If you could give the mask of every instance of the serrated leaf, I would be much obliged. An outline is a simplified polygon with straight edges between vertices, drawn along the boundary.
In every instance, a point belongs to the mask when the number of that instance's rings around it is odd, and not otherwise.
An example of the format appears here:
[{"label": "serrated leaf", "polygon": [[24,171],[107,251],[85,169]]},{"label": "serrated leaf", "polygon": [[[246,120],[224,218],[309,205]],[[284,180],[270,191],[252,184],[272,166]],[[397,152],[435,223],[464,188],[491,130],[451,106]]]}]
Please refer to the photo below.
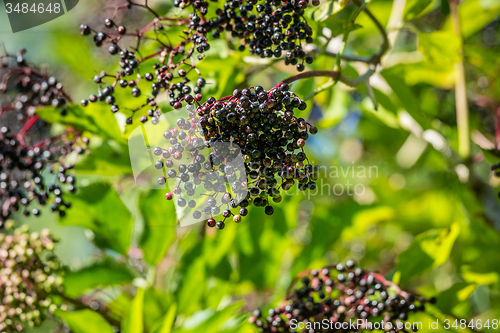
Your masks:
[{"label": "serrated leaf", "polygon": [[134,277],[124,264],[120,264],[110,258],[104,262],[95,264],[81,269],[77,271],[70,272],[65,276],[64,289],[66,295],[72,298],[78,297],[88,290],[100,287],[131,283]]},{"label": "serrated leaf", "polygon": [[95,235],[95,242],[99,247],[111,249],[121,254],[126,255],[130,242],[133,223],[131,214],[111,185],[107,183],[94,183],[85,187],[80,187],[76,195],[71,196],[70,202],[72,206],[64,217],[60,218],[60,223],[64,225],[80,225],[93,231]]},{"label": "serrated leaf", "polygon": [[55,315],[63,320],[71,330],[75,333],[114,333],[114,331],[110,324],[99,314],[97,312],[87,309],[83,310],[68,312],[66,312],[59,310],[55,312]]}]

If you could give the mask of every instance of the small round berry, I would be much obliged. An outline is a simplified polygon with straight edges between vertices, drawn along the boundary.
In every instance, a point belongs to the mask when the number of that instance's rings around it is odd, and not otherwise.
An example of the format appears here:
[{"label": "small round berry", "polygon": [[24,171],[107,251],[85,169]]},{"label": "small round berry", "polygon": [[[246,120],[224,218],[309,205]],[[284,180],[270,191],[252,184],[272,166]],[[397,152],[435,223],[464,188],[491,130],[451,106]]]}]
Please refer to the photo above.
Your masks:
[{"label": "small round berry", "polygon": [[222,221],[218,221],[216,225],[217,229],[221,230],[224,229],[225,225],[226,224]]},{"label": "small round berry", "polygon": [[236,224],[237,223],[241,222],[242,217],[240,216],[242,215],[235,215],[233,216],[233,220]]},{"label": "small round berry", "polygon": [[107,18],[104,23],[107,28],[110,28],[114,26],[114,22],[111,19]]},{"label": "small round berry", "polygon": [[211,218],[207,220],[207,225],[212,228],[216,226],[216,222],[215,219]]},{"label": "small round berry", "polygon": [[274,208],[271,206],[266,206],[264,210],[266,215],[272,215],[274,212]]},{"label": "small round berry", "polygon": [[139,97],[141,94],[141,90],[139,88],[135,87],[132,90],[132,96],[135,97]]},{"label": "small round berry", "polygon": [[162,169],[164,165],[163,161],[156,161],[155,164],[155,168],[158,169]]},{"label": "small round berry", "polygon": [[168,192],[165,194],[165,198],[168,200],[172,200],[173,198],[173,194],[172,192]]},{"label": "small round berry", "polygon": [[91,30],[87,25],[83,24],[80,27],[80,33],[83,35],[89,35],[91,32]]}]

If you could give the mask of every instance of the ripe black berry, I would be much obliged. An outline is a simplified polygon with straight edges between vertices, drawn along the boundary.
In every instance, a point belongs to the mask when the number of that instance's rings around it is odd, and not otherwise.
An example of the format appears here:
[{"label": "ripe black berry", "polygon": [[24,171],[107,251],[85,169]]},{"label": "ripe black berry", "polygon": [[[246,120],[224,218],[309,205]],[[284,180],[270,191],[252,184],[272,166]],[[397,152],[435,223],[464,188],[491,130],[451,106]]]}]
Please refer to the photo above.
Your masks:
[{"label": "ripe black berry", "polygon": [[[289,288],[285,298],[278,308],[269,310],[267,317],[259,310],[254,311],[248,322],[255,324],[259,332],[296,332],[290,328],[291,324],[307,327],[307,323],[316,322],[321,322],[323,326],[310,328],[307,333],[324,332],[323,324],[332,323],[331,327],[344,327],[343,332],[353,333],[360,331],[358,326],[349,324],[359,319],[376,320],[383,311],[385,315],[384,321],[397,328],[397,323],[404,324],[408,319],[408,314],[412,312],[425,311],[425,303],[432,302],[433,298],[416,301],[414,296],[401,290],[391,282],[386,280],[381,274],[372,273],[356,274],[353,262],[349,261],[346,265],[340,265],[328,267],[321,270],[313,270],[300,273],[301,279],[295,279]],[[397,294],[387,301],[387,290]],[[354,277],[346,281],[345,274]],[[339,267],[344,273],[338,274]],[[369,292],[375,289],[381,292]]]}]

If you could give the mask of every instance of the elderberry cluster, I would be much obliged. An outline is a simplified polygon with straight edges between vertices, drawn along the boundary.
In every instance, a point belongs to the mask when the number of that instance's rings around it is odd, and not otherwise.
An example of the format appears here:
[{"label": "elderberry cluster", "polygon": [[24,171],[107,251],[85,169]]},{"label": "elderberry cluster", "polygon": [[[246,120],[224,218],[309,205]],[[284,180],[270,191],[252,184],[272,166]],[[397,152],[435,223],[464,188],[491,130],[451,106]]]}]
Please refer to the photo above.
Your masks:
[{"label": "elderberry cluster", "polygon": [[[256,0],[226,0],[223,7],[216,10],[217,17],[207,20],[201,19],[207,11],[208,3],[200,0],[193,1],[189,0],[176,0],[173,5],[182,8],[192,5],[195,12],[199,11],[199,15],[195,13],[189,24],[205,35],[211,31],[214,38],[219,38],[225,31],[241,41],[238,49],[242,51],[248,48],[251,53],[264,58],[280,57],[285,54],[285,64],[294,64],[299,72],[305,69],[304,62],[309,64],[313,63],[313,58],[307,55],[302,47],[303,43],[313,43],[312,31],[303,14],[309,3],[309,0],[293,0],[289,1],[273,0],[260,1]],[[315,0],[311,3],[316,6],[320,1]]]},{"label": "elderberry cluster", "polygon": [[64,274],[65,268],[53,252],[55,244],[58,240],[46,228],[40,232],[30,232],[29,227],[24,226],[15,230],[12,235],[0,234],[0,298],[2,302],[0,306],[0,332],[22,332],[26,325],[30,327],[39,326],[49,313],[53,313],[58,309],[66,307],[54,303],[49,295],[63,292]]},{"label": "elderberry cluster", "polygon": [[[200,95],[202,89],[205,85],[205,81],[196,67],[194,54],[198,54],[197,60],[203,60],[204,52],[209,50],[210,46],[205,36],[197,32],[191,27],[183,31],[183,39],[175,46],[171,46],[164,26],[184,24],[187,26],[188,19],[166,19],[163,21],[158,17],[138,33],[127,33],[126,27],[116,25],[112,19],[105,19],[105,31],[94,31],[89,26],[84,24],[80,26],[81,35],[88,35],[93,34],[94,42],[97,47],[108,45],[108,52],[117,57],[120,70],[114,74],[102,72],[94,77],[94,82],[99,85],[98,92],[81,101],[82,106],[86,106],[90,103],[101,102],[107,103],[113,113],[120,111],[128,115],[126,124],[132,124],[135,118],[144,123],[150,119],[157,124],[160,112],[155,98],[162,92],[167,92],[172,106],[189,94]],[[145,97],[143,101],[133,108],[120,106],[115,94],[118,89],[128,90],[134,98]],[[145,41],[155,41],[154,47],[147,45],[147,50],[154,49],[154,53],[143,56],[140,50]],[[136,38],[132,45],[122,46],[128,38]],[[147,113],[137,112],[147,108]],[[149,89],[144,93],[140,88]],[[192,75],[193,71],[198,74]]]},{"label": "elderberry cluster", "polygon": [[47,106],[51,106],[59,108],[62,115],[66,114],[65,106],[70,99],[63,90],[63,85],[58,82],[56,78],[34,68],[27,63],[24,57],[26,53],[26,49],[21,49],[16,55],[6,54],[0,54],[0,94],[10,97],[8,101],[0,100],[0,115],[5,112],[12,111],[16,112],[18,122],[23,122],[34,115],[37,107]]},{"label": "elderberry cluster", "polygon": [[[297,182],[299,190],[316,189],[317,168],[310,164],[303,148],[310,134],[317,134],[317,128],[309,124],[303,119],[294,116],[294,109],[303,110],[308,106],[290,91],[288,84],[283,83],[267,92],[260,86],[242,90],[236,89],[232,95],[216,101],[212,96],[195,108],[193,97],[187,96],[184,100],[187,104],[186,108],[189,113],[187,118],[179,118],[175,127],[163,133],[170,146],[166,148],[156,147],[153,151],[158,158],[155,167],[164,171],[164,175],[157,180],[160,185],[176,183],[172,192],[166,193],[166,198],[172,200],[175,194],[181,197],[177,201],[177,207],[188,207],[193,209],[192,215],[194,219],[205,220],[210,227],[216,226],[221,230],[225,225],[226,219],[232,216],[234,222],[240,222],[242,216],[248,215],[247,207],[252,204],[258,207],[263,207],[266,214],[271,215],[275,212],[270,202],[278,203],[282,201],[282,190],[290,190]],[[199,189],[209,200],[196,201],[194,197]],[[224,219],[217,222],[212,217],[222,213]],[[180,109],[183,103],[179,102],[174,105],[174,109]],[[231,209],[240,207],[234,214]]]},{"label": "elderberry cluster", "polygon": [[[391,333],[401,332],[406,333],[403,323],[409,319],[409,314],[424,311],[426,303],[436,303],[436,298],[425,299],[405,292],[379,274],[368,272],[360,268],[356,268],[353,261],[347,261],[345,265],[340,264],[319,270],[312,270],[301,273],[289,288],[287,296],[280,306],[269,310],[268,314],[264,315],[259,309],[255,311],[249,321],[257,326],[260,332],[298,332],[291,327],[291,322],[300,324],[307,329],[303,332],[336,332],[340,330],[334,327],[341,327],[343,332],[357,332],[363,330],[373,330],[367,322],[373,319],[377,322],[385,321],[385,331]],[[358,319],[366,320],[362,326],[353,328],[352,325],[338,325],[344,323],[358,322]],[[332,323],[330,328],[325,329],[321,324],[325,319]]]},{"label": "elderberry cluster", "polygon": [[37,108],[49,105],[60,108],[61,115],[67,113],[63,106],[71,100],[64,92],[61,84],[54,78],[28,64],[23,57],[25,50],[21,50],[16,56],[5,54],[0,56],[2,79],[2,86],[0,92],[0,145],[0,229],[13,213],[21,211],[27,216],[32,214],[36,216],[40,215],[42,206],[51,204],[52,210],[63,216],[71,204],[63,199],[63,191],[75,192],[75,180],[72,169],[78,155],[85,152],[89,140],[71,128],[55,136],[50,133],[50,126],[38,118],[35,112]]}]

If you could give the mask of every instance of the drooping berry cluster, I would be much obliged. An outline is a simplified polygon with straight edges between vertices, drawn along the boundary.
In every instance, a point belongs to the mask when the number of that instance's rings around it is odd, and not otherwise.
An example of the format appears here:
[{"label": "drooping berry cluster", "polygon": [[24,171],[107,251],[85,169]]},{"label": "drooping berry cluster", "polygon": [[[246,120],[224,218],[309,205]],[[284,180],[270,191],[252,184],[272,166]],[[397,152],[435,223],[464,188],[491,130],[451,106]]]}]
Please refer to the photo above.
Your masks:
[{"label": "drooping berry cluster", "polygon": [[22,332],[25,326],[39,326],[46,317],[48,313],[52,313],[62,307],[55,304],[50,296],[63,292],[64,274],[65,267],[54,254],[54,246],[57,240],[46,228],[39,233],[35,232],[30,233],[28,226],[24,226],[15,230],[13,235],[0,234],[0,298],[2,302],[0,306],[0,332]]},{"label": "drooping berry cluster", "polygon": [[[160,112],[155,98],[162,92],[167,92],[170,98],[170,104],[173,105],[190,93],[199,94],[205,85],[205,81],[196,67],[196,61],[203,60],[204,54],[210,47],[205,36],[188,25],[189,19],[181,18],[162,18],[155,13],[156,17],[153,21],[137,33],[127,33],[126,27],[116,25],[112,19],[105,19],[105,31],[96,31],[84,24],[80,26],[81,35],[88,35],[93,34],[95,45],[99,47],[107,44],[109,53],[119,58],[118,64],[121,68],[117,73],[113,74],[102,72],[94,77],[95,83],[99,84],[99,90],[97,94],[93,94],[80,102],[85,107],[90,103],[102,101],[110,105],[111,110],[114,114],[120,110],[129,116],[125,122],[131,125],[136,117],[143,123],[150,119],[157,123]],[[134,107],[120,105],[115,95],[117,88],[130,90],[130,94],[136,98],[145,97],[143,102]],[[186,25],[181,41],[175,46],[170,45],[169,38],[164,28],[171,25]],[[150,43],[143,48],[156,50],[153,54],[142,55],[142,47],[146,40]],[[135,38],[135,42],[124,45],[131,38]],[[147,93],[143,93],[141,86],[148,89]],[[138,112],[146,108],[148,113]],[[150,45],[153,40],[154,46]]]},{"label": "drooping berry cluster", "polygon": [[[404,323],[408,320],[411,313],[425,311],[425,303],[435,303],[435,298],[427,299],[413,295],[403,291],[395,284],[387,280],[380,274],[368,272],[360,268],[356,268],[354,262],[348,260],[345,265],[340,264],[319,270],[304,271],[297,277],[288,290],[286,298],[279,307],[270,310],[266,316],[260,310],[256,310],[249,320],[257,326],[261,332],[296,332],[293,327],[298,326],[306,328],[303,332],[356,332],[367,330],[380,329],[390,333],[401,332],[407,332]],[[374,323],[383,323],[382,329]],[[324,325],[325,321],[329,324],[327,329]]]},{"label": "drooping berry cluster", "polygon": [[18,122],[25,122],[29,118],[34,116],[36,108],[51,105],[60,109],[61,114],[65,116],[66,110],[64,107],[71,99],[63,90],[63,85],[57,81],[56,77],[50,77],[43,71],[39,71],[28,64],[25,59],[26,49],[21,49],[16,55],[6,54],[8,53],[0,54],[0,94],[5,95],[5,98],[0,99],[0,116],[5,112],[12,111],[16,112]]},{"label": "drooping berry cluster", "polygon": [[[297,183],[300,190],[316,189],[317,169],[310,164],[303,148],[310,133],[317,134],[317,128],[309,124],[303,119],[294,116],[294,109],[304,110],[307,105],[291,92],[287,83],[283,83],[267,92],[260,86],[242,90],[236,89],[232,95],[216,101],[213,97],[195,107],[193,103],[198,101],[188,95],[183,101],[187,102],[188,118],[178,118],[176,127],[165,132],[164,136],[170,144],[168,148],[156,147],[153,153],[160,158],[156,163],[157,169],[164,169],[164,175],[157,180],[160,186],[171,180],[179,183],[166,195],[166,199],[173,199],[174,195],[180,195],[176,205],[183,207],[187,205],[194,210],[192,214],[193,218],[202,220],[222,213],[224,219],[218,222],[211,218],[206,221],[210,227],[216,226],[221,230],[225,225],[226,219],[232,216],[235,222],[239,222],[242,216],[247,215],[247,206],[252,204],[258,207],[264,207],[265,213],[271,215],[275,211],[270,202],[279,203],[282,199],[282,190],[289,190]],[[198,187],[209,199],[203,202],[197,202],[194,198]],[[182,108],[182,103],[178,102],[173,106],[177,109]],[[240,207],[239,211],[235,214],[230,209]],[[207,146],[212,152],[203,152]],[[193,198],[187,202],[186,197]]]},{"label": "drooping berry cluster", "polygon": [[[248,48],[251,53],[264,58],[280,57],[285,54],[285,63],[295,65],[298,71],[304,71],[304,62],[311,64],[314,59],[305,53],[302,47],[303,43],[313,43],[312,31],[303,14],[309,3],[309,0],[293,0],[289,1],[273,0],[247,0],[243,1],[237,0],[226,0],[223,7],[216,10],[217,17],[207,20],[203,19],[209,3],[201,1],[181,0],[175,0],[174,5],[181,8],[185,8],[191,5],[195,12],[200,11],[191,20],[191,25],[204,34],[211,32],[214,38],[219,38],[225,31],[241,41],[238,49],[242,51]],[[318,5],[319,1],[315,0],[311,4]]]},{"label": "drooping berry cluster", "polygon": [[[55,79],[27,64],[23,58],[24,50],[16,56],[6,55],[1,56],[2,66],[1,71],[3,88],[0,92],[0,120],[3,126],[0,127],[0,229],[13,212],[21,211],[26,215],[40,215],[42,206],[52,203],[52,210],[64,215],[70,204],[62,199],[63,190],[75,191],[75,179],[71,170],[78,154],[83,154],[88,144],[88,139],[81,137],[81,133],[70,128],[56,136],[50,133],[50,126],[38,118],[35,112],[37,108],[49,105],[60,107],[61,113],[65,114],[64,106],[69,99],[62,89],[62,85]],[[54,173],[49,177],[46,173]]]}]

